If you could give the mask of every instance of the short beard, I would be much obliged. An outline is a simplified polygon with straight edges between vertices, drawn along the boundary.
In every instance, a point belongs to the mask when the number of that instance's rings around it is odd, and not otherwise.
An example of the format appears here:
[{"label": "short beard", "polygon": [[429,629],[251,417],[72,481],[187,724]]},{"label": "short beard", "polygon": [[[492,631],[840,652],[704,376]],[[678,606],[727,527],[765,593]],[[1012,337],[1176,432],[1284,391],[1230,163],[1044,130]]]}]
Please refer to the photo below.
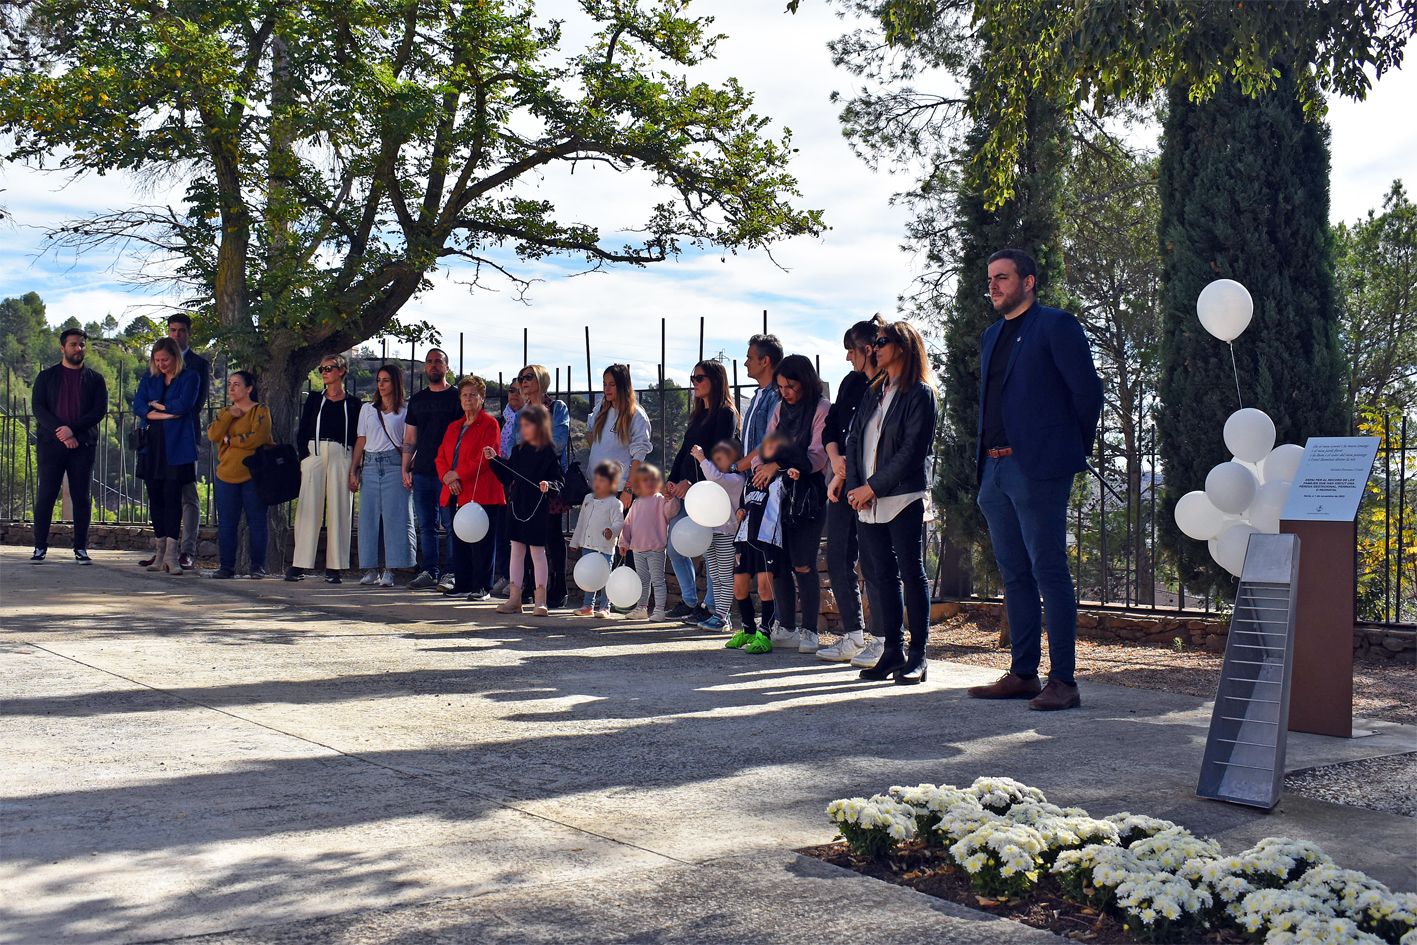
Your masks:
[{"label": "short beard", "polygon": [[1014,296],[1007,297],[1000,303],[994,305],[995,311],[1000,314],[1010,312],[1017,308],[1026,296],[1021,292]]},{"label": "short beard", "polygon": [[63,357],[64,361],[71,366],[76,367],[82,366],[85,358],[85,353],[81,352],[77,354],[77,359],[74,357],[64,353]]}]

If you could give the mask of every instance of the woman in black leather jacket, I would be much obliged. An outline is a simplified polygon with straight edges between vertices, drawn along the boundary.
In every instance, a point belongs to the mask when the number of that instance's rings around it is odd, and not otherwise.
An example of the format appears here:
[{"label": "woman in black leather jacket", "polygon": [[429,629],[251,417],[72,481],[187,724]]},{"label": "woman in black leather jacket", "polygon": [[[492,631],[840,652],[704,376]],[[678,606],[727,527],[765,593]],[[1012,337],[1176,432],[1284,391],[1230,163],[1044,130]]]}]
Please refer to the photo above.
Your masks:
[{"label": "woman in black leather jacket", "polygon": [[[936,424],[936,400],[923,338],[909,322],[899,321],[884,326],[872,343],[874,364],[878,372],[854,415],[847,445],[847,501],[859,516],[861,555],[872,606],[879,609],[879,628],[884,636],[884,651],[875,665],[860,672],[863,679],[880,681],[892,676],[899,685],[924,682],[927,670],[925,652],[929,626],[929,596],[923,561],[922,531],[929,486],[928,471]],[[909,622],[909,653],[902,652],[905,617]]]}]

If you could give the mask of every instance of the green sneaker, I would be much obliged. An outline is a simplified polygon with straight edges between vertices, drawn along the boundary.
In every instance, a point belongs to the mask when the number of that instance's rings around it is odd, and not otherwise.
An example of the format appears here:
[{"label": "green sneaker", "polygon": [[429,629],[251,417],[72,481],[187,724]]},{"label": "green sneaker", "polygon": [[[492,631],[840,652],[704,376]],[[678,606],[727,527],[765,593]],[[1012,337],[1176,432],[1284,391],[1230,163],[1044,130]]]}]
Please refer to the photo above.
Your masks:
[{"label": "green sneaker", "polygon": [[773,646],[769,636],[760,631],[752,635],[751,641],[744,647],[744,651],[750,654],[764,654],[772,652]]},{"label": "green sneaker", "polygon": [[725,644],[725,648],[738,649],[743,647],[752,640],[753,634],[746,630],[738,630]]}]

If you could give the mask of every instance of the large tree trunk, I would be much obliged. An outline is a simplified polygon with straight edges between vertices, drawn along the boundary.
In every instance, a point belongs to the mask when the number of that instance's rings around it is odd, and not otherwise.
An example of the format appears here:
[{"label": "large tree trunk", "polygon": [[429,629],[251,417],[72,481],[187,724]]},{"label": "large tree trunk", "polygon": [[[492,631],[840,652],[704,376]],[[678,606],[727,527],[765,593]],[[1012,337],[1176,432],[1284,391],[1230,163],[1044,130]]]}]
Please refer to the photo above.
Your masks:
[{"label": "large tree trunk", "polygon": [[[307,384],[308,365],[297,365],[280,358],[266,367],[259,376],[261,400],[271,410],[273,437],[279,443],[294,443],[301,405]],[[291,526],[290,505],[284,504],[268,508],[269,535],[267,549],[268,570],[274,573],[289,565],[293,548],[293,536]]]}]

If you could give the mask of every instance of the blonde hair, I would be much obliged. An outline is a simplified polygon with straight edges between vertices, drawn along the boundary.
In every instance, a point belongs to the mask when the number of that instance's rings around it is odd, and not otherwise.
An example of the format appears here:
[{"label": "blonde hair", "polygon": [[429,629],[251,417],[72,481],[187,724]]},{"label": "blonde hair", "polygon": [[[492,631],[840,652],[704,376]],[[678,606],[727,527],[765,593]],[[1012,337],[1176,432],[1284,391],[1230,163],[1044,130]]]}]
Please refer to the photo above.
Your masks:
[{"label": "blonde hair", "polygon": [[322,364],[326,362],[333,361],[338,369],[347,372],[348,368],[348,361],[342,354],[331,354],[321,358],[318,364]]},{"label": "blonde hair", "polygon": [[545,366],[538,364],[531,364],[524,367],[521,373],[530,371],[536,375],[542,398],[545,399],[550,397],[551,374]]},{"label": "blonde hair", "polygon": [[653,480],[657,483],[663,483],[663,475],[661,471],[658,467],[651,464],[642,462],[636,469],[635,474],[635,478],[648,478]]},{"label": "blonde hair", "polygon": [[161,374],[156,365],[155,356],[160,350],[168,353],[173,359],[175,369],[172,376],[175,377],[183,371],[185,367],[183,356],[175,341],[170,338],[161,338],[154,345],[149,358],[149,372],[155,376]]}]

